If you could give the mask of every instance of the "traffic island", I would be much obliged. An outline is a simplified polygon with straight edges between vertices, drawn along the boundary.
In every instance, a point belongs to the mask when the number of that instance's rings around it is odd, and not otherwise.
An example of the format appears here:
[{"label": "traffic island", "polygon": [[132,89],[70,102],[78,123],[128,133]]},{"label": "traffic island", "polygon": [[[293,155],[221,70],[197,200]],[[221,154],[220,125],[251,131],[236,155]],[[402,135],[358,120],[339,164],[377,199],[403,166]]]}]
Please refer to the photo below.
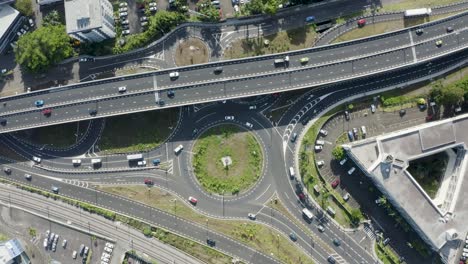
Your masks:
[{"label": "traffic island", "polygon": [[205,63],[209,61],[210,52],[206,44],[201,40],[197,38],[190,38],[180,41],[175,51],[174,58],[176,66],[185,66],[189,65]]},{"label": "traffic island", "polygon": [[98,143],[99,150],[106,154],[148,151],[157,147],[167,139],[176,128],[179,116],[179,108],[171,108],[155,111],[151,111],[126,115],[112,117],[105,119],[105,127],[101,137]]},{"label": "traffic island", "polygon": [[194,169],[194,173],[196,178],[205,191],[221,195],[223,194],[234,195],[244,192],[254,186],[262,174],[263,168],[263,153],[259,143],[253,134],[235,125],[221,125],[210,128],[202,133],[195,143],[193,149],[192,165]]}]

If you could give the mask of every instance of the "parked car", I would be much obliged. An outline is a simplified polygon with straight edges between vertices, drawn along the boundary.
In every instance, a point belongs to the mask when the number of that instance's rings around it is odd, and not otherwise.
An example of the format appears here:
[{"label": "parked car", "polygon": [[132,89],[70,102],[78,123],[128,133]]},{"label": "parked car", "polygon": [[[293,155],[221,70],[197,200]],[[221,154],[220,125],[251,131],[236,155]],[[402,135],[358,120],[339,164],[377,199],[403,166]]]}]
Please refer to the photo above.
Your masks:
[{"label": "parked car", "polygon": [[344,111],[345,118],[346,120],[350,120],[350,116],[348,111]]},{"label": "parked car", "polygon": [[335,179],[331,184],[332,188],[336,188],[340,183],[340,180],[339,179]]},{"label": "parked car", "polygon": [[424,31],[422,28],[420,28],[416,30],[416,34],[418,35],[422,35]]},{"label": "parked car", "polygon": [[376,111],[376,106],[373,104],[372,103],[370,107],[371,109],[371,113],[375,113]]},{"label": "parked car", "polygon": [[151,6],[153,7],[149,7],[149,10],[152,12],[156,12],[157,11],[157,7],[155,6]]},{"label": "parked car", "polygon": [[128,10],[128,8],[126,7],[122,7],[117,10],[120,12],[127,12]]},{"label": "parked car", "polygon": [[253,128],[253,124],[248,122],[246,122],[246,126],[250,128]]},{"label": "parked car", "polygon": [[230,121],[234,120],[234,116],[225,116],[225,120],[232,120]]},{"label": "parked car", "polygon": [[65,248],[66,248],[67,244],[67,240],[65,238],[62,242],[62,247]]},{"label": "parked car", "polygon": [[41,163],[41,158],[39,157],[33,156],[32,158],[34,162],[39,163]]},{"label": "parked car", "polygon": [[324,137],[328,135],[328,131],[323,129],[322,128],[319,132],[320,134],[324,136]]},{"label": "parked car", "polygon": [[399,112],[400,117],[401,116],[404,116],[406,114],[406,110],[405,109],[401,109]]},{"label": "parked car", "polygon": [[4,126],[7,124],[7,120],[2,118],[1,120],[0,118],[0,123],[3,127]]},{"label": "parked car", "polygon": [[119,15],[120,17],[124,17],[128,16],[128,12],[120,12]]},{"label": "parked car", "polygon": [[122,35],[125,35],[123,36],[128,35],[130,34],[130,30],[128,29],[124,30],[122,30]]},{"label": "parked car", "polygon": [[128,25],[129,24],[129,20],[127,19],[123,20],[121,22],[122,25]]},{"label": "parked car", "polygon": [[316,163],[318,167],[320,167],[324,166],[324,161],[322,160],[318,160],[320,161],[316,161],[318,162]]},{"label": "parked car", "polygon": [[348,171],[348,175],[352,175],[355,170],[355,167],[353,167],[349,170]]},{"label": "parked car", "polygon": [[151,2],[147,5],[151,7],[156,7],[157,5],[157,3],[155,2]]},{"label": "parked car", "polygon": [[147,162],[146,164],[146,160],[140,160],[142,161],[138,161],[137,164],[137,165],[142,167],[145,166],[146,166]]},{"label": "parked car", "polygon": [[197,199],[191,196],[188,198],[188,200],[191,204],[196,205],[198,201]]},{"label": "parked car", "polygon": [[143,27],[144,27],[148,26],[148,22],[146,21],[142,22],[139,24]]},{"label": "parked car", "polygon": [[357,140],[359,137],[359,132],[357,128],[354,128],[352,129],[354,138],[355,139]]},{"label": "parked car", "polygon": [[110,248],[113,249],[114,247],[114,245],[112,243],[106,242],[105,246]]},{"label": "parked car", "polygon": [[345,193],[347,194],[343,195],[343,199],[344,201],[348,201],[350,197],[350,194],[349,193]]},{"label": "parked car", "polygon": [[346,163],[347,159],[348,158],[345,158],[340,161],[340,165],[344,165]]},{"label": "parked car", "polygon": [[297,138],[297,133],[293,133],[290,140],[293,144],[296,140]]},{"label": "parked car", "polygon": [[323,150],[323,146],[321,145],[315,145],[314,149],[316,150],[314,151],[318,151],[316,152]]},{"label": "parked car", "polygon": [[140,18],[140,22],[143,22],[148,20],[149,19],[145,16],[144,16]]},{"label": "parked car", "polygon": [[153,163],[154,166],[158,166],[160,163],[161,162],[160,159],[153,159],[152,163]]}]

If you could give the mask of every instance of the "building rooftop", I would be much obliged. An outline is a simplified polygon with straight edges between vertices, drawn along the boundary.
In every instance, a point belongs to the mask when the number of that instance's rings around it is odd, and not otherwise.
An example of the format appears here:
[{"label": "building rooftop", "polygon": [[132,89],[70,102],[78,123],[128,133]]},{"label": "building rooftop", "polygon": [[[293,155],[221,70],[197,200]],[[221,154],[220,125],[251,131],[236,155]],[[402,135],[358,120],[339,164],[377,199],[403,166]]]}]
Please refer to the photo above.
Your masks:
[{"label": "building rooftop", "polygon": [[13,239],[3,243],[0,243],[0,264],[3,264],[8,263],[15,258],[20,255],[24,252],[24,249],[18,239]]},{"label": "building rooftop", "polygon": [[[464,238],[468,228],[466,221],[468,217],[468,199],[464,198],[462,190],[468,188],[468,178],[466,168],[468,159],[466,153],[466,142],[468,142],[468,113],[454,118],[429,123],[403,130],[343,145],[350,156],[356,163],[373,181],[386,197],[427,243],[437,251],[441,250],[445,246],[454,243],[446,243],[451,241]],[[440,185],[434,198],[429,197],[419,184],[407,170],[410,161],[435,154],[445,151],[449,157],[446,170],[440,181]]]},{"label": "building rooftop", "polygon": [[101,27],[102,23],[101,8],[99,0],[65,0],[65,9],[66,25],[67,33],[79,32],[84,31],[90,30]]},{"label": "building rooftop", "polygon": [[10,6],[8,5],[1,5],[0,3],[0,40],[6,34],[8,29],[13,22],[14,22],[16,18],[19,14],[19,12]]}]

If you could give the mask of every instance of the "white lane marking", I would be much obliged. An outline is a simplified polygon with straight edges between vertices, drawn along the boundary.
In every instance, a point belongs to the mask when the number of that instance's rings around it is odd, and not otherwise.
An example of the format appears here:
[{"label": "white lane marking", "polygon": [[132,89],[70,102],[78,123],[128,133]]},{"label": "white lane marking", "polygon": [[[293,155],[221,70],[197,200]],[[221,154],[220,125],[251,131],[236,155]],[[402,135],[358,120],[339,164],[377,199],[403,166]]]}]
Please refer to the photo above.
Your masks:
[{"label": "white lane marking", "polygon": [[268,191],[271,186],[271,185],[270,183],[263,193],[258,196],[255,200],[257,200],[261,197]]}]

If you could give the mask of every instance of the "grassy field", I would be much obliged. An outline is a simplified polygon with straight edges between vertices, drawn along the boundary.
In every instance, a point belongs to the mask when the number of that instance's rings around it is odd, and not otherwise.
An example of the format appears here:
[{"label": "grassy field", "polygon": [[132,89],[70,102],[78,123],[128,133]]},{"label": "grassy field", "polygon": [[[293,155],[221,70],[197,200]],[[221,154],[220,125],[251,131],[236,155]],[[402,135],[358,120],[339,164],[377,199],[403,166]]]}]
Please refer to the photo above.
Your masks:
[{"label": "grassy field", "polygon": [[[230,59],[240,58],[263,55],[282,52],[307,48],[312,46],[317,35],[313,27],[308,26],[286,31],[282,31],[272,35],[257,38],[245,39],[240,39],[232,42],[231,47],[227,48],[224,53],[224,59]],[[264,43],[268,40],[268,44]]]},{"label": "grassy field", "polygon": [[362,38],[374,35],[392,31],[400,29],[404,27],[404,24],[402,20],[398,20],[394,21],[390,21],[383,23],[369,24],[361,28],[355,29],[343,34],[331,43],[336,43],[346,41]]},{"label": "grassy field", "polygon": [[2,233],[0,233],[0,242],[6,241],[10,238],[8,236]]},{"label": "grassy field", "polygon": [[170,134],[177,123],[179,108],[171,108],[155,111],[150,111],[146,112],[107,118],[102,136],[98,144],[100,150],[107,154],[112,153],[138,152],[150,150],[161,144]]},{"label": "grassy field", "polygon": [[380,12],[397,11],[409,9],[421,8],[428,7],[434,7],[442,5],[450,4],[460,2],[460,0],[403,0],[398,2],[384,5],[383,7],[379,9]]},{"label": "grassy field", "polygon": [[286,263],[300,263],[299,258],[304,264],[313,262],[307,258],[305,254],[299,251],[289,239],[267,227],[248,220],[243,221],[239,220],[220,220],[209,218],[195,211],[176,197],[169,193],[155,188],[150,188],[141,186],[100,186],[99,190],[123,196],[133,200],[138,201],[191,221],[208,226],[208,229],[215,230],[252,247],[268,255],[272,254],[281,260]]},{"label": "grassy field", "polygon": [[385,264],[395,264],[400,263],[399,261],[399,257],[394,254],[393,251],[392,251],[386,247],[385,247],[380,243],[375,243],[375,252],[376,252],[379,259]]},{"label": "grassy field", "polygon": [[66,147],[71,145],[75,143],[76,139],[75,135],[78,129],[80,136],[85,132],[89,124],[89,121],[83,121],[79,122],[69,123],[64,124],[44,127],[37,128],[16,132],[16,135],[27,140],[36,144],[42,145],[46,144],[55,147]]},{"label": "grassy field", "polygon": [[180,43],[179,44],[176,49],[174,59],[177,66],[183,66],[197,64],[205,63],[209,61],[209,55],[210,57],[209,51],[205,43],[200,40],[201,39],[195,38],[189,38]]},{"label": "grassy field", "polygon": [[[208,192],[222,194],[223,190],[227,194],[235,194],[247,189],[253,185],[261,176],[263,163],[263,155],[261,147],[253,135],[249,132],[242,130],[238,127],[233,125],[221,125],[210,129],[200,136],[196,142],[193,149],[194,155],[193,162],[194,172],[199,182]],[[232,161],[231,165],[224,167],[221,159],[224,157],[230,157]]]}]

